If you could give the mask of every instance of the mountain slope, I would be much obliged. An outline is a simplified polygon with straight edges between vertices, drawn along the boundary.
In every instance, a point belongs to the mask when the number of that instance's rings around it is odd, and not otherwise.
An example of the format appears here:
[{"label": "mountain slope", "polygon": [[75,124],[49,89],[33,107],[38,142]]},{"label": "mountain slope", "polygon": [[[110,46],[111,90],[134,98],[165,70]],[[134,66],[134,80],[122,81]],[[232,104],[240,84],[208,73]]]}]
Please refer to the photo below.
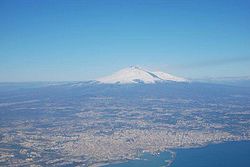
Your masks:
[{"label": "mountain slope", "polygon": [[147,84],[152,83],[165,82],[169,81],[180,82],[187,82],[187,80],[186,79],[174,76],[167,73],[162,72],[158,71],[159,72],[153,72],[143,69],[139,67],[132,66],[127,68],[126,68],[114,73],[112,75],[97,79],[96,81],[100,82],[101,83],[105,83],[112,84],[117,83],[121,84],[140,83],[145,83]]}]

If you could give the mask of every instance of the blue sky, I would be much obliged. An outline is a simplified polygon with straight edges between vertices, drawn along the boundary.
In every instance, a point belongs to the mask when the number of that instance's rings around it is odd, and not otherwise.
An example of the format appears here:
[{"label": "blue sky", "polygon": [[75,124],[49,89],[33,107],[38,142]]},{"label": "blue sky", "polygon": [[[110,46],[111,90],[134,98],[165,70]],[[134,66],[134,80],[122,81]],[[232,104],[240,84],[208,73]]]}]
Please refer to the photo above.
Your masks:
[{"label": "blue sky", "polygon": [[160,70],[188,78],[225,77],[230,76],[250,76],[250,0],[244,0],[152,0],[89,0],[75,1],[39,0],[35,1],[29,0],[0,0],[0,81],[52,81],[75,80],[87,80],[106,75],[125,67],[132,65],[138,65],[149,69]]}]

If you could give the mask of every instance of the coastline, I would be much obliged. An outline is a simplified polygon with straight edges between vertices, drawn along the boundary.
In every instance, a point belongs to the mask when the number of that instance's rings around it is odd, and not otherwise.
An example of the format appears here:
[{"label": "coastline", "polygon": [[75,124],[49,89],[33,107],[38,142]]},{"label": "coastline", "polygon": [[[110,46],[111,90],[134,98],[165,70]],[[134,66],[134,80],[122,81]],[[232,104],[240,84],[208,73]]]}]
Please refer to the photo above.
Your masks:
[{"label": "coastline", "polygon": [[[176,148],[168,149],[165,151],[164,151],[157,153],[151,153],[145,152],[147,153],[143,154],[138,158],[133,159],[129,160],[124,160],[107,163],[100,163],[91,165],[90,167],[99,167],[103,166],[108,167],[114,167],[127,166],[125,165],[122,164],[127,164],[132,161],[146,161],[150,160],[144,157],[146,155],[150,155],[153,157],[157,158],[157,156],[165,156],[164,153],[170,154],[170,158],[164,160],[165,165],[160,165],[160,167],[172,167],[176,160],[177,156],[177,151],[179,156],[180,153],[179,152],[183,150],[191,151],[194,150],[201,149],[205,149],[208,147],[212,147],[223,144],[222,145],[227,144],[225,145],[244,143],[250,143],[250,140],[241,140],[239,141],[229,141],[215,142],[207,143],[203,145],[197,146],[191,146]],[[128,166],[130,165],[126,165]],[[249,154],[250,156],[250,153]]]}]

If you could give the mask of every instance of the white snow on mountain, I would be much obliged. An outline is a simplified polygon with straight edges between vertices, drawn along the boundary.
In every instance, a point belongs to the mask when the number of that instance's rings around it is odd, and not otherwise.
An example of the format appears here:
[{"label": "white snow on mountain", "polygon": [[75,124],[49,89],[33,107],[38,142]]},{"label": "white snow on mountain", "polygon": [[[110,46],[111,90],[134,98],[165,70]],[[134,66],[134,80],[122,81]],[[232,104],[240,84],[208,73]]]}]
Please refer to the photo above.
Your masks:
[{"label": "white snow on mountain", "polygon": [[160,78],[164,80],[180,82],[187,82],[188,80],[184,78],[175,76],[172,75],[164,72],[159,71],[155,72],[152,72]]},{"label": "white snow on mountain", "polygon": [[147,84],[152,83],[167,82],[171,81],[178,82],[188,82],[188,80],[183,78],[174,76],[167,73],[161,72],[162,71],[152,72],[135,66],[131,66],[131,67],[126,68],[114,73],[112,75],[97,79],[96,81],[100,82],[101,83],[113,84],[116,83],[122,84],[139,83],[145,83]]}]

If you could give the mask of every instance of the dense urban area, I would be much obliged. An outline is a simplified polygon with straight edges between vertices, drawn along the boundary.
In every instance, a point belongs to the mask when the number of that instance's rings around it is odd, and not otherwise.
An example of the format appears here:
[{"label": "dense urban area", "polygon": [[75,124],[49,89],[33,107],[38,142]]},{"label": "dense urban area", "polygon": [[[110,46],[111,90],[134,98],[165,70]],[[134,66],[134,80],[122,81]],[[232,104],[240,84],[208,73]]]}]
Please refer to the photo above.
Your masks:
[{"label": "dense urban area", "polygon": [[[200,147],[212,143],[217,143],[231,141],[250,140],[250,102],[250,94],[239,92],[222,93],[221,95],[207,94],[198,95],[194,94],[187,96],[177,96],[169,94],[165,96],[140,92],[138,96],[119,96],[116,94],[106,93],[102,94],[96,93],[91,94],[79,92],[77,90],[88,90],[85,86],[80,87],[73,85],[71,89],[76,89],[77,94],[57,94],[50,90],[57,86],[52,85],[44,88],[34,88],[34,90],[27,91],[13,90],[2,92],[0,103],[0,166],[101,166],[112,163],[125,161],[138,158],[144,153],[156,154],[165,151],[169,151],[174,153],[174,149],[179,148]],[[51,92],[41,95],[45,90]],[[68,91],[66,85],[62,90]]]}]

